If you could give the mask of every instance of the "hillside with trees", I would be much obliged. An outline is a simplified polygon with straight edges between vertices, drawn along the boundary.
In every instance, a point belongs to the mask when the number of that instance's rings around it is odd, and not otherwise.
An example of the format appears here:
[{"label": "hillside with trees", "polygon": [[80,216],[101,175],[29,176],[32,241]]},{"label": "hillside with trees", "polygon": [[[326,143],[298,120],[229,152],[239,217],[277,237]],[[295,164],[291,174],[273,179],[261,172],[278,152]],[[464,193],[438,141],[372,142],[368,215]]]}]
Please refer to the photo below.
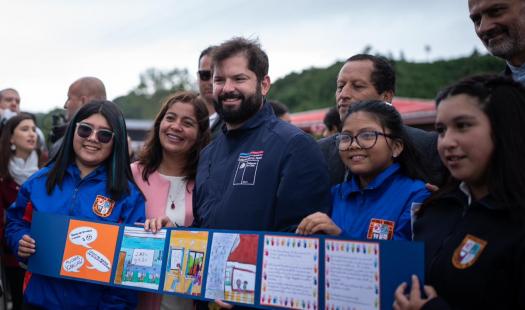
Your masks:
[{"label": "hillside with trees", "polygon": [[[501,73],[504,67],[504,62],[497,58],[487,55],[480,55],[475,51],[471,56],[448,60],[441,60],[430,62],[412,62],[401,59],[399,60],[391,59],[397,73],[397,96],[402,97],[430,99],[435,97],[438,90],[465,76],[482,73]],[[337,74],[343,63],[341,60],[326,68],[310,68],[298,73],[291,73],[273,83],[269,94],[269,98],[278,100],[284,103],[294,112],[330,107],[335,104],[334,98]],[[163,71],[152,68],[140,74],[140,83],[125,95],[113,99],[122,109],[126,118],[143,119],[153,119],[160,108],[162,100],[169,94],[179,90],[195,90],[196,88],[187,70],[175,69],[167,71]],[[52,121],[52,114],[63,113],[59,108],[48,113],[37,115],[39,124],[46,134],[50,132]]]},{"label": "hillside with trees", "polygon": [[[397,73],[397,85],[396,96],[412,98],[433,99],[440,89],[466,76],[484,73],[499,73],[503,71],[504,62],[497,58],[487,55],[481,56],[474,52],[472,56],[449,60],[441,60],[428,63],[420,62],[410,62],[403,60],[391,60]],[[335,102],[334,96],[336,87],[336,77],[344,62],[340,61],[326,68],[311,68],[298,73],[292,73],[276,81],[270,90],[269,97],[284,102],[292,112],[296,112],[333,106]]]}]

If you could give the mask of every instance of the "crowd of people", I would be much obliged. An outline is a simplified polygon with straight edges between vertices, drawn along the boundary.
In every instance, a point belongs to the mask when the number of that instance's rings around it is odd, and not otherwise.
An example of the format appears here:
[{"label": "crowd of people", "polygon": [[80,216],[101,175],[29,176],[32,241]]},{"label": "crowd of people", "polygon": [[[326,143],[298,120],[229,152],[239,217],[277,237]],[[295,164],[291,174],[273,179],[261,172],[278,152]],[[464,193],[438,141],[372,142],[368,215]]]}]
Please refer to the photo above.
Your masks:
[{"label": "crowd of people", "polygon": [[[144,229],[154,233],[164,227],[188,226],[201,228],[290,232],[303,235],[328,234],[363,240],[415,240],[425,243],[425,284],[414,275],[409,283],[400,283],[394,294],[393,309],[525,309],[525,225],[525,134],[525,8],[524,0],[468,0],[470,15],[476,32],[490,53],[507,61],[502,74],[466,77],[437,93],[435,131],[426,131],[404,125],[400,114],[391,104],[396,88],[396,73],[390,62],[379,56],[360,54],[349,57],[334,77],[336,106],[326,118],[326,137],[317,141],[290,123],[287,109],[280,104],[266,99],[271,87],[268,56],[257,41],[237,37],[203,50],[198,59],[197,79],[200,92],[182,91],[169,95],[162,104],[144,144],[131,164],[125,118],[117,105],[107,100],[104,82],[93,76],[75,80],[67,90],[65,134],[48,148],[32,114],[20,112],[20,95],[12,87],[0,91],[0,211],[4,217],[2,259],[13,309],[129,309],[208,309],[210,304],[172,296],[143,293],[33,274],[23,269],[28,258],[39,250],[30,233],[32,212],[39,211],[115,223],[144,223]],[[231,308],[229,303],[216,299],[214,307]]]}]

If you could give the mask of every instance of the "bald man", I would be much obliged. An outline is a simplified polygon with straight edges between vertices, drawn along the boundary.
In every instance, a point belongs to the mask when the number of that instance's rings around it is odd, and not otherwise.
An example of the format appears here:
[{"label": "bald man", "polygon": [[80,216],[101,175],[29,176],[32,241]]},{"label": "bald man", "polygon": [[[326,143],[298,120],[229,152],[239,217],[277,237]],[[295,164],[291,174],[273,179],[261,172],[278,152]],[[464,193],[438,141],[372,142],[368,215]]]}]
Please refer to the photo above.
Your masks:
[{"label": "bald man", "polygon": [[[64,105],[64,109],[66,110],[66,118],[68,122],[72,119],[76,112],[84,105],[94,100],[106,100],[106,92],[105,87],[102,81],[95,77],[82,77],[71,84],[68,90],[67,99]],[[59,138],[52,146],[50,150],[50,159],[52,159],[56,154],[62,143],[62,138]]]},{"label": "bald man", "polygon": [[67,113],[67,120],[69,121],[78,110],[84,105],[94,100],[106,100],[106,92],[105,87],[102,81],[95,77],[84,77],[79,79],[72,83],[68,90],[67,99],[64,105],[64,109],[66,109]]}]

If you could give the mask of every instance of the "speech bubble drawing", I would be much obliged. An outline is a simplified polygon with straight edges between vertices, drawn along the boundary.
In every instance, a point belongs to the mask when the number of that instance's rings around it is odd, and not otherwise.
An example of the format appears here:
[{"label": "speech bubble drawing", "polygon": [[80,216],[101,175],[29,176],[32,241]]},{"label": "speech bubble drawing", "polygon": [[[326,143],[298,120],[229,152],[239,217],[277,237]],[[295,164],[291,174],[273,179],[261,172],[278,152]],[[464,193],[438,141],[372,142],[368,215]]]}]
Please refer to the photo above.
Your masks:
[{"label": "speech bubble drawing", "polygon": [[83,266],[85,261],[83,257],[80,255],[76,255],[71,257],[64,261],[62,266],[65,271],[70,272],[79,272],[79,269]]},{"label": "speech bubble drawing", "polygon": [[91,264],[91,266],[87,266],[88,269],[95,269],[101,272],[108,272],[111,268],[111,264],[108,258],[106,258],[103,254],[98,251],[93,249],[90,249],[86,251],[86,257],[87,261]]},{"label": "speech bubble drawing", "polygon": [[69,238],[70,242],[74,243],[74,244],[83,246],[84,247],[89,249],[91,248],[88,244],[96,240],[98,236],[97,230],[95,228],[84,226],[80,227],[78,227],[73,230],[69,233]]}]

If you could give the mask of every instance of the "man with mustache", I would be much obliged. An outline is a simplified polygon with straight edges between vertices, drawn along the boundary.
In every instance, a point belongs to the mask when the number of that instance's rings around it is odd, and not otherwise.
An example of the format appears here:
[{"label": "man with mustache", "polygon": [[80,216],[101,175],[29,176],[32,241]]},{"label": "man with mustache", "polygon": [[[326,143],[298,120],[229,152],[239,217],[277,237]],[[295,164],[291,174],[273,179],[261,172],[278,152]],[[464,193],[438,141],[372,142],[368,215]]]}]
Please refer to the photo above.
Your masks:
[{"label": "man with mustache", "polygon": [[505,60],[507,65],[504,73],[525,86],[525,0],[468,0],[470,18],[473,22],[476,33],[490,53]]},{"label": "man with mustache", "polygon": [[233,38],[216,47],[212,53],[213,95],[216,110],[226,124],[219,136],[202,151],[197,171],[194,200],[194,225],[205,228],[247,230],[288,231],[292,232],[303,217],[314,212],[322,210],[330,211],[329,182],[327,168],[319,148],[312,138],[291,124],[281,121],[275,116],[271,106],[265,99],[271,84],[268,74],[268,57],[257,42],[241,38]]}]

